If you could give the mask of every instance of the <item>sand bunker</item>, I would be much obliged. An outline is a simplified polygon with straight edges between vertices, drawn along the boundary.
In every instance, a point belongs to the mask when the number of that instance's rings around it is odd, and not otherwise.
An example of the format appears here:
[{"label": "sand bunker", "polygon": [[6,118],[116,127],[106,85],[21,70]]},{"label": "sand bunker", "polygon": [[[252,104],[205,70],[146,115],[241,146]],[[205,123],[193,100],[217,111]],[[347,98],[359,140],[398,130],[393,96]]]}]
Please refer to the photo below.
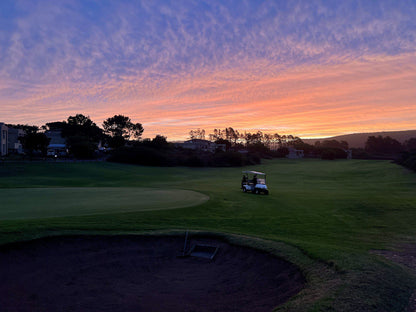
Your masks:
[{"label": "sand bunker", "polygon": [[178,258],[184,241],[183,237],[115,236],[77,236],[40,239],[35,241],[4,246],[0,248],[0,311],[182,311],[269,311],[286,301],[302,289],[304,282],[303,276],[293,265],[267,254],[247,248],[230,245],[223,241],[206,238],[192,238],[192,243],[214,244],[220,247],[213,261],[192,257]]}]

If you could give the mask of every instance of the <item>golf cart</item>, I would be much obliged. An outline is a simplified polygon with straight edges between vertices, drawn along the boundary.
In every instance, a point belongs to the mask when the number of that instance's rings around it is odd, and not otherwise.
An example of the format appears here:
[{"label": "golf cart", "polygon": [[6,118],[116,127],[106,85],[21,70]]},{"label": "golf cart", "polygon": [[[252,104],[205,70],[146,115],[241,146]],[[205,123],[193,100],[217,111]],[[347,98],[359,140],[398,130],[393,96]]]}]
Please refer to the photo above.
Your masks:
[{"label": "golf cart", "polygon": [[266,183],[266,174],[261,172],[253,171],[243,171],[243,177],[241,183],[241,187],[244,193],[245,192],[251,192],[255,194],[265,193],[267,196],[269,193]]}]

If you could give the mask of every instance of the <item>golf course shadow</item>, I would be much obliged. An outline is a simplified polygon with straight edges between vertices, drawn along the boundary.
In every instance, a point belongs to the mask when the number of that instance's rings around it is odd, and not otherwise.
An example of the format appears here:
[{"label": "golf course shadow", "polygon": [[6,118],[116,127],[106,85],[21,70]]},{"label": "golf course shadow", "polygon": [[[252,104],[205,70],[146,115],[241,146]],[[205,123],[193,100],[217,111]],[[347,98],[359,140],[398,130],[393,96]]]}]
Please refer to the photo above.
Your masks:
[{"label": "golf course shadow", "polygon": [[5,245],[0,247],[0,311],[222,311],[271,311],[277,306],[285,302],[304,287],[305,279],[299,270],[292,264],[269,254],[249,248],[233,245],[217,238],[207,237],[191,237],[190,246],[197,244],[219,247],[213,260],[194,256],[181,257],[184,244],[184,237],[174,236],[96,236],[65,236],[44,238],[26,242]]}]

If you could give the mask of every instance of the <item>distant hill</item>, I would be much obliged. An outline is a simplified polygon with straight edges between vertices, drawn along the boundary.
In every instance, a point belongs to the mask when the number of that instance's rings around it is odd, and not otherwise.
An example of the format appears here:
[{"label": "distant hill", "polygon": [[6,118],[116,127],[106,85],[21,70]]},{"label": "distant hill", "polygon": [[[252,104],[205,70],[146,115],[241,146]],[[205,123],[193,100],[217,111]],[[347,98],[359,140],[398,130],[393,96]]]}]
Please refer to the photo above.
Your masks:
[{"label": "distant hill", "polygon": [[384,137],[389,136],[392,138],[397,140],[402,143],[407,140],[411,138],[416,137],[416,130],[407,130],[405,131],[391,131],[383,132],[361,133],[350,134],[344,135],[336,136],[328,138],[308,139],[301,139],[306,143],[314,145],[313,144],[317,141],[331,140],[344,141],[348,142],[350,148],[364,148],[368,137],[371,136],[378,136],[380,135]]}]

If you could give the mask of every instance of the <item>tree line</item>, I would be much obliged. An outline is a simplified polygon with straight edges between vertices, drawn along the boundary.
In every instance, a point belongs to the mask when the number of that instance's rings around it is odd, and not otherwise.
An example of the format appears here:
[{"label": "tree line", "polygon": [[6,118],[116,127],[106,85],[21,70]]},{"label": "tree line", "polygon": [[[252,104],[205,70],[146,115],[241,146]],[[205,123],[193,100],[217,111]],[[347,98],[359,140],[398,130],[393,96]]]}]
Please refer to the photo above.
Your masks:
[{"label": "tree line", "polygon": [[382,156],[388,155],[386,156],[392,155],[397,163],[415,171],[416,171],[416,138],[411,138],[407,140],[402,144],[396,140],[388,136],[387,137],[377,136],[378,137],[372,136],[367,139],[365,150],[370,153],[374,155],[384,157]]},{"label": "tree line", "polygon": [[10,127],[24,129],[25,135],[19,139],[27,153],[32,156],[35,151],[45,156],[50,140],[44,132],[59,131],[65,142],[71,156],[75,158],[87,159],[95,157],[99,144],[108,148],[113,151],[109,160],[150,165],[222,166],[241,165],[258,163],[263,158],[286,157],[289,153],[289,148],[303,151],[306,157],[310,157],[326,159],[345,159],[352,150],[352,157],[362,159],[394,159],[399,163],[416,170],[416,138],[411,138],[402,144],[391,137],[369,136],[364,148],[349,148],[347,141],[327,140],[317,141],[314,145],[308,144],[296,136],[264,133],[260,131],[253,132],[237,130],[231,127],[214,129],[210,134],[203,129],[194,129],[189,131],[189,139],[207,139],[212,142],[225,145],[226,151],[219,150],[212,155],[198,151],[183,150],[168,142],[166,136],[158,135],[152,139],[141,139],[144,129],[141,123],[133,123],[129,117],[122,115],[115,115],[104,120],[101,128],[88,117],[80,113],[69,117],[64,121],[49,122],[40,127],[27,125],[7,125]]},{"label": "tree line", "polygon": [[189,139],[206,139],[206,137],[209,141],[216,142],[226,141],[233,146],[239,146],[237,145],[246,146],[252,144],[256,144],[261,143],[268,146],[272,146],[274,144],[281,146],[287,145],[301,140],[300,138],[292,135],[281,135],[277,133],[271,134],[260,131],[253,132],[236,130],[231,127],[229,127],[222,129],[214,129],[213,132],[206,135],[206,131],[203,129],[194,129],[189,131]]},{"label": "tree line", "polygon": [[227,127],[223,129],[214,129],[213,132],[206,135],[206,131],[203,129],[190,130],[189,135],[189,139],[207,139],[212,142],[219,144],[225,144],[227,150],[234,150],[232,151],[245,150],[259,153],[264,157],[283,157],[289,153],[288,147],[291,146],[302,143],[302,141],[299,137],[291,135],[281,135],[277,133],[271,134],[260,131],[253,132],[237,130],[231,127]]},{"label": "tree line", "polygon": [[236,150],[245,149],[271,155],[277,157],[287,155],[289,146],[298,150],[303,150],[306,156],[310,157],[326,159],[341,159],[346,158],[349,154],[352,158],[363,159],[393,159],[398,162],[408,164],[408,167],[416,167],[416,165],[409,165],[413,160],[412,156],[416,149],[416,138],[412,138],[402,143],[388,136],[370,136],[368,137],[364,148],[350,148],[347,141],[339,141],[332,139],[317,141],[312,145],[304,142],[298,137],[291,135],[269,134],[258,131],[253,133],[246,131],[242,132],[229,127],[222,129],[214,129],[212,133],[206,134],[205,129],[196,129],[189,132],[189,139],[207,139],[213,142],[225,144],[228,149]]},{"label": "tree line", "polygon": [[59,131],[60,135],[64,138],[70,154],[76,158],[93,158],[96,151],[100,143],[111,148],[117,148],[123,146],[128,142],[132,140],[139,140],[144,130],[140,123],[133,123],[129,117],[121,115],[116,115],[105,120],[102,124],[103,128],[98,127],[89,117],[82,114],[77,114],[74,116],[69,116],[66,121],[59,121],[47,123],[41,127],[17,124],[18,125],[9,124],[6,126],[24,130],[25,135],[19,139],[24,149],[31,155],[38,151],[42,155],[46,155],[47,148],[50,142],[50,140],[45,132],[50,131]]}]

